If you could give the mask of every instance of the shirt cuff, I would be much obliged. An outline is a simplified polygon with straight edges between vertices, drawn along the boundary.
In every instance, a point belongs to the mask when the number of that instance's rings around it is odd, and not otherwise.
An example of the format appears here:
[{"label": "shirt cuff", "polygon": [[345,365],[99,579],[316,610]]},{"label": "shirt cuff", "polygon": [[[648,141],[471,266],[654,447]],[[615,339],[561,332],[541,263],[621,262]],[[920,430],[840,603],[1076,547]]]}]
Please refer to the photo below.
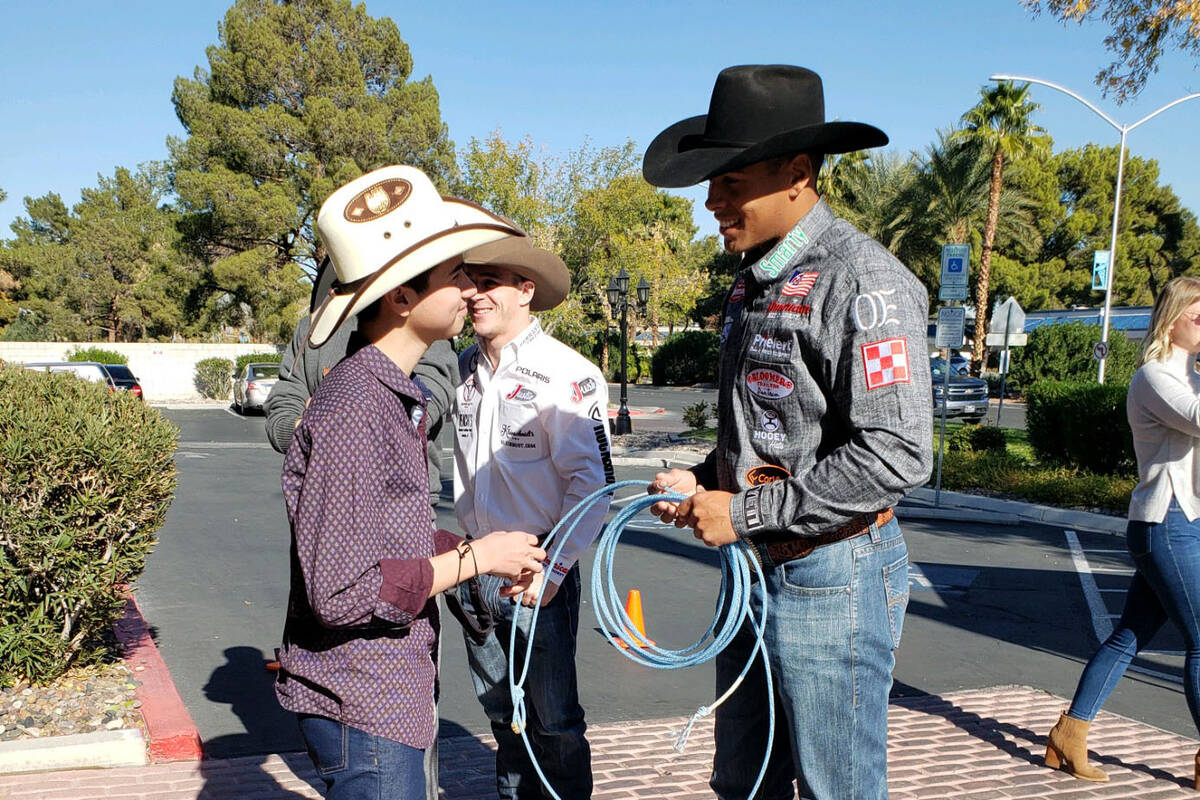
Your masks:
[{"label": "shirt cuff", "polygon": [[435,531],[434,538],[434,555],[439,555],[455,549],[465,538],[449,531],[440,528]]},{"label": "shirt cuff", "polygon": [[428,601],[433,584],[433,567],[428,559],[381,559],[380,566],[382,581],[379,591],[379,597],[383,606],[376,612],[377,616],[397,624],[407,624],[417,617]]}]

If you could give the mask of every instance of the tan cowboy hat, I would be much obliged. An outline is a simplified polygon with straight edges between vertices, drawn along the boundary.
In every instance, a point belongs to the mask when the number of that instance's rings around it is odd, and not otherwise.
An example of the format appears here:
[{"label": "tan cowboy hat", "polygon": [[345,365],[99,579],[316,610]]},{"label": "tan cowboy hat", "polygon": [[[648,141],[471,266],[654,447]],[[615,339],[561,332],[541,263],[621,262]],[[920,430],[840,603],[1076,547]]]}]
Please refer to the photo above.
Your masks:
[{"label": "tan cowboy hat", "polygon": [[555,307],[566,298],[570,285],[570,275],[563,261],[552,252],[532,245],[527,238],[514,238],[510,237],[477,247],[464,254],[464,261],[469,265],[506,267],[519,275],[533,281],[536,290],[529,307],[533,311],[544,311]]},{"label": "tan cowboy hat", "polygon": [[334,191],[323,203],[317,218],[316,228],[336,272],[336,281],[313,316],[307,344],[315,348],[323,344],[344,322],[390,291],[442,262],[478,246],[506,238],[525,236],[513,222],[462,199],[440,197],[429,178],[416,167],[393,165],[367,173]]}]

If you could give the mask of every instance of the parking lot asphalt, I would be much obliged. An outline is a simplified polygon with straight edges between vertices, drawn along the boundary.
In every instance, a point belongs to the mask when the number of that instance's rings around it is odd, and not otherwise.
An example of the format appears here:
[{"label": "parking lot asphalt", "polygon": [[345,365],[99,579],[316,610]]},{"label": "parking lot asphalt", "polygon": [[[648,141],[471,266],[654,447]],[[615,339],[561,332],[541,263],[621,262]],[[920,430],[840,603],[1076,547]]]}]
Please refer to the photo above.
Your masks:
[{"label": "parking lot asphalt", "polygon": [[[280,457],[264,441],[262,416],[241,417],[215,408],[164,412],[181,427],[179,490],[144,575],[137,583],[138,598],[177,686],[213,756],[292,751],[300,747],[293,720],[276,706],[265,663],[280,639],[288,588],[288,533],[279,486]],[[910,606],[895,672],[897,695],[935,694],[1019,683],[1070,696],[1082,665],[1098,643],[1098,620],[1119,612],[1120,591],[1129,576],[1119,537],[1066,531],[1048,526],[991,525],[981,522],[905,521],[912,562]],[[719,579],[716,555],[687,534],[647,518],[623,537],[615,570],[620,587],[641,589],[649,636],[672,647],[691,643],[709,626]],[[648,671],[617,654],[597,631],[588,588],[591,560],[584,558],[584,599],[578,660],[582,700],[593,723],[685,716],[713,698],[710,666],[672,672]],[[1174,634],[1164,634],[1156,649],[1118,689],[1108,709],[1189,736],[1195,736],[1181,690],[1182,661]],[[456,623],[448,622],[442,658],[442,736],[484,732],[487,728],[472,693]],[[618,467],[618,479],[650,479],[653,467]],[[439,523],[455,530],[446,487]],[[1089,573],[1097,591],[1086,588]]]}]

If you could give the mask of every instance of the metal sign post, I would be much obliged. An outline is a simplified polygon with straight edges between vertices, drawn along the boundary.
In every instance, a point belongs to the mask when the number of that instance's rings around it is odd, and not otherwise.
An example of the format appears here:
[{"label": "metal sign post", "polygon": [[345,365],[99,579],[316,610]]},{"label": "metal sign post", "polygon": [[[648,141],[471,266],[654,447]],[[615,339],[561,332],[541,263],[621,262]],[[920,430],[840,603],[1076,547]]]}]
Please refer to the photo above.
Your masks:
[{"label": "metal sign post", "polygon": [[941,416],[935,492],[935,507],[940,507],[940,500],[942,465],[945,443],[947,408],[950,386],[951,361],[953,349],[961,346],[963,342],[965,323],[965,307],[951,305],[939,308],[935,344],[938,348],[944,348],[945,356],[944,380],[941,402]]}]

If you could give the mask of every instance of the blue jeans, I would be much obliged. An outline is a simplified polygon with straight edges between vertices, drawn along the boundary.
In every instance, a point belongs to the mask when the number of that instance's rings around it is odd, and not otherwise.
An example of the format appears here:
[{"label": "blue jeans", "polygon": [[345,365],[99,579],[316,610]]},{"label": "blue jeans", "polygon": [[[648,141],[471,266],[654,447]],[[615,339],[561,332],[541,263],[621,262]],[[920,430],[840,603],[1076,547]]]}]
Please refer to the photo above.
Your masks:
[{"label": "blue jeans", "polygon": [[1121,678],[1134,655],[1146,647],[1156,633],[1169,618],[1183,634],[1186,644],[1184,687],[1190,714],[1200,730],[1200,518],[1190,523],[1177,503],[1173,500],[1162,523],[1130,521],[1127,527],[1126,543],[1137,569],[1126,598],[1124,610],[1116,629],[1089,661],[1080,678],[1068,715],[1086,721],[1091,721]]},{"label": "blue jeans", "polygon": [[[908,600],[907,549],[895,519],[865,535],[817,548],[806,557],[791,560],[765,573],[766,591],[770,608],[764,639],[775,684],[775,744],[757,800],[792,800],[796,788],[805,800],[877,800],[887,797],[886,774],[887,712],[894,660]],[[743,684],[716,712],[716,752],[710,785],[721,800],[745,800],[763,762],[768,726],[765,678],[759,658]],[[716,659],[718,697],[741,672],[756,639],[748,619],[733,642]],[[756,614],[762,614],[756,587],[752,604]]]},{"label": "blue jeans", "polygon": [[321,716],[299,715],[299,726],[309,754],[319,775],[325,783],[327,800],[426,800],[425,772],[423,764],[425,751],[347,725]]},{"label": "blue jeans", "polygon": [[[566,800],[587,800],[592,794],[591,760],[583,709],[578,700],[575,658],[580,604],[580,572],[577,565],[569,572],[554,599],[539,613],[529,674],[524,686],[529,738],[538,763],[556,792]],[[495,619],[496,627],[482,646],[466,640],[467,655],[474,685],[497,742],[497,791],[502,800],[528,800],[549,797],[532,765],[521,737],[511,730],[513,711],[508,682],[508,646],[517,609],[521,608],[518,629],[518,660],[525,650],[531,611],[499,596],[499,589],[508,582],[490,575],[480,576],[481,595]],[[465,584],[460,587],[460,599],[469,612],[473,605]],[[515,671],[518,676],[523,664],[517,663]]]}]

